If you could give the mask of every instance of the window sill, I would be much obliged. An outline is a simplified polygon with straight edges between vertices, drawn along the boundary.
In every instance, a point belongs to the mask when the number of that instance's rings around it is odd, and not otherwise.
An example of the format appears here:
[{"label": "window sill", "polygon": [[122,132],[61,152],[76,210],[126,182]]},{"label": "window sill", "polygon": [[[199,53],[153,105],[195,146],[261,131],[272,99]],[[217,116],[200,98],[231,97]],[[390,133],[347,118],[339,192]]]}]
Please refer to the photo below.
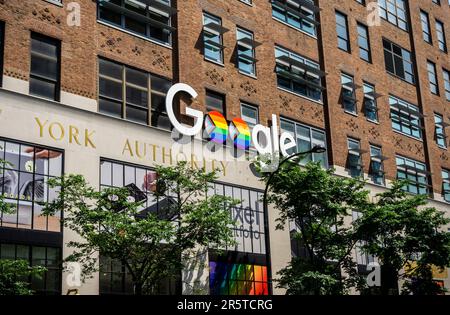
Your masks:
[{"label": "window sill", "polygon": [[63,7],[63,3],[55,0],[43,0],[51,4],[61,7]]},{"label": "window sill", "polygon": [[240,0],[239,0],[240,2],[250,7],[254,7],[253,3],[248,3],[244,1]]},{"label": "window sill", "polygon": [[443,146],[437,145],[437,146],[439,149],[447,151],[448,149],[448,148]]},{"label": "window sill", "polygon": [[302,33],[312,38],[317,40],[317,35],[311,35],[311,34],[304,31],[289,24],[272,16],[272,19],[276,21],[289,27],[290,28]]},{"label": "window sill", "polygon": [[344,113],[348,114],[355,117],[359,117],[357,113],[356,112],[352,112],[345,110],[344,109]]},{"label": "window sill", "polygon": [[307,97],[302,95],[286,89],[282,88],[278,86],[277,85],[277,89],[291,94],[302,98],[318,104],[323,105],[324,105],[322,101],[318,101]]},{"label": "window sill", "polygon": [[105,22],[98,19],[97,18],[97,23],[98,23],[103,25],[117,30],[130,35],[144,40],[158,45],[172,50],[172,46],[169,44],[165,44],[156,40],[151,39],[146,37],[132,32],[117,26],[110,23]]},{"label": "window sill", "polygon": [[255,75],[249,74],[245,72],[239,70],[239,72],[240,74],[251,78],[257,80],[257,76]]},{"label": "window sill", "polygon": [[392,73],[385,69],[386,70],[386,74],[387,73],[391,76],[399,80],[415,87],[416,87],[416,83],[414,83],[416,82],[412,83],[400,77],[393,73]]},{"label": "window sill", "polygon": [[369,122],[377,125],[380,125],[380,122],[378,121],[373,120],[369,119],[365,119]]},{"label": "window sill", "polygon": [[222,67],[224,68],[225,67],[224,63],[219,62],[215,60],[207,58],[208,57],[204,57],[204,61],[206,61]]},{"label": "window sill", "polygon": [[394,129],[393,128],[393,132],[398,134],[409,138],[417,141],[423,143],[423,139],[419,138],[416,138],[412,136],[401,132]]}]

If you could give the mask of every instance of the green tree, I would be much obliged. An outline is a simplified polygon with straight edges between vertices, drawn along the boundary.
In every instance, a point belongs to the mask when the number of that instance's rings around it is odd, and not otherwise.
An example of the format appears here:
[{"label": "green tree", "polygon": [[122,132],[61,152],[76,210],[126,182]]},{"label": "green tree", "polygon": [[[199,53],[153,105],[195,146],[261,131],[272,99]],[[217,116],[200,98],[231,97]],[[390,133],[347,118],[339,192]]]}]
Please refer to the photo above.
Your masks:
[{"label": "green tree", "polygon": [[87,277],[99,269],[94,254],[99,252],[103,255],[124,264],[133,281],[135,294],[154,294],[161,280],[181,274],[183,254],[197,247],[218,248],[235,243],[231,228],[234,223],[231,219],[229,209],[235,205],[235,201],[229,198],[215,195],[207,196],[210,183],[217,179],[216,171],[208,172],[191,168],[184,162],[180,162],[176,166],[170,167],[157,166],[156,170],[157,176],[154,194],[167,202],[161,202],[160,216],[151,212],[143,216],[140,210],[142,203],[130,199],[130,190],[126,188],[109,188],[99,191],[89,186],[82,175],[70,175],[50,181],[51,186],[61,188],[58,198],[45,206],[44,214],[53,214],[63,209],[64,213],[63,225],[80,234],[84,241],[72,241],[68,245],[74,248],[74,253],[65,260],[82,263],[83,269],[83,277]]},{"label": "green tree", "polygon": [[366,242],[362,249],[366,252],[377,257],[381,267],[381,294],[399,294],[398,285],[399,280],[403,280],[402,294],[419,294],[423,295],[444,293],[442,289],[433,281],[432,270],[433,265],[440,269],[447,268],[450,264],[450,234],[444,230],[444,226],[450,223],[450,219],[446,218],[443,213],[431,207],[427,207],[427,195],[409,195],[402,188],[407,182],[399,181],[394,183],[390,190],[377,196],[378,201],[364,209],[362,217],[356,221],[358,238]]},{"label": "green tree", "polygon": [[30,289],[29,281],[30,277],[41,277],[46,270],[45,268],[38,266],[29,267],[29,261],[21,260],[16,260],[0,259],[0,295],[30,295],[34,294],[34,291]]},{"label": "green tree", "polygon": [[[284,229],[288,222],[295,222],[298,229],[292,236],[300,244],[303,254],[293,258],[290,264],[279,273],[278,286],[287,289],[287,294],[303,295],[308,294],[322,295],[339,294],[346,294],[350,288],[363,286],[363,280],[357,271],[356,264],[351,254],[357,242],[352,225],[346,224],[343,219],[350,217],[353,210],[358,210],[367,206],[368,200],[368,191],[364,190],[364,183],[358,180],[339,177],[334,175],[334,170],[325,170],[317,163],[310,163],[301,169],[296,162],[290,162],[281,166],[278,172],[273,175],[270,184],[271,191],[268,198],[268,202],[274,205],[280,212],[277,229]],[[267,174],[263,178],[266,182],[271,174]]]}]

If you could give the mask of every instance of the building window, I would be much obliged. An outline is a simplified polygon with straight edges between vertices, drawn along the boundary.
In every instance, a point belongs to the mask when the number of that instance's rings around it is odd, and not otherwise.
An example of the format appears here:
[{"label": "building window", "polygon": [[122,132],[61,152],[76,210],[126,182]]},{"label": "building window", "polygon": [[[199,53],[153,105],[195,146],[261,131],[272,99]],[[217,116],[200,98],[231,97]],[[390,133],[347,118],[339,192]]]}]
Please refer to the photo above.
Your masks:
[{"label": "building window", "polygon": [[5,227],[46,231],[53,232],[61,232],[61,223],[60,221],[61,213],[58,213],[54,216],[41,216],[43,208],[42,203],[46,202],[50,202],[57,198],[59,192],[59,188],[50,188],[48,184],[48,179],[62,176],[63,172],[63,152],[39,146],[34,146],[17,142],[0,140],[0,159],[7,161],[7,164],[0,166],[0,192],[4,197],[6,202],[15,206],[16,210],[14,214],[2,214],[0,220],[0,226]]},{"label": "building window", "polygon": [[440,0],[432,0],[432,2],[438,5],[441,5]]},{"label": "building window", "polygon": [[[363,246],[367,245],[368,244],[364,241],[358,241],[355,248],[356,256],[356,261],[358,265],[358,272],[366,274],[367,272],[367,265],[368,265],[377,261],[376,257],[372,255],[368,254],[363,250]],[[363,213],[356,211],[352,211],[352,221],[354,222],[363,216]]]},{"label": "building window", "polygon": [[444,52],[447,52],[447,49],[446,36],[444,24],[438,20],[436,20],[436,28],[438,44],[440,50]]},{"label": "building window", "polygon": [[60,41],[35,33],[31,33],[31,58],[30,81],[29,94],[45,98],[52,100],[59,101],[60,97],[59,93],[60,89]]},{"label": "building window", "polygon": [[265,230],[266,224],[263,204],[261,203],[263,192],[219,183],[214,183],[208,190],[207,195],[217,195],[229,197],[240,201],[231,211],[231,216],[236,223],[233,229],[233,234],[236,241],[236,245],[225,249],[224,253],[219,254],[213,251],[209,252],[210,282],[210,295],[265,295],[269,294],[267,264],[268,262],[266,248],[267,236]]},{"label": "building window", "polygon": [[47,269],[42,276],[33,276],[27,279],[30,284],[30,288],[35,291],[38,295],[61,295],[61,275],[62,271],[61,264],[61,248],[50,247],[32,246],[24,245],[0,243],[0,259],[19,260],[24,260],[28,262],[30,266],[39,266],[44,267]]},{"label": "building window", "polygon": [[165,104],[165,96],[171,85],[171,81],[124,65],[100,58],[99,61],[99,111],[112,116],[126,119],[131,121],[169,130],[171,129],[171,125],[166,113]]},{"label": "building window", "polygon": [[369,32],[368,27],[360,23],[359,22],[357,26],[358,36],[359,54],[360,58],[368,62],[371,62],[371,54],[370,45]]},{"label": "building window", "polygon": [[374,122],[378,122],[378,115],[377,98],[381,95],[378,95],[375,91],[375,86],[372,85],[368,83],[364,83],[363,85],[364,99],[363,103],[364,111],[366,118],[370,121]]},{"label": "building window", "polygon": [[438,114],[434,114],[435,124],[435,138],[437,145],[443,148],[447,148],[447,138],[445,133],[445,129],[448,125],[444,123],[443,116]]},{"label": "building window", "polygon": [[401,180],[405,180],[409,183],[404,186],[404,190],[410,193],[415,194],[429,194],[428,177],[429,173],[428,172],[425,164],[414,160],[399,156],[398,155],[396,159],[397,169],[397,179]]},{"label": "building window", "polygon": [[98,20],[126,30],[132,33],[155,41],[167,45],[171,45],[171,33],[175,30],[171,25],[171,16],[175,14],[176,10],[172,8],[170,0],[145,1],[131,0],[98,0]]},{"label": "building window", "polygon": [[[291,148],[287,153],[292,154],[299,152],[305,152],[311,150],[315,146],[327,147],[326,136],[324,131],[306,126],[287,119],[281,118],[280,121],[280,128],[282,132],[288,132],[296,139],[297,147]],[[319,162],[323,168],[328,168],[328,162],[326,153],[313,153],[305,156],[300,162],[303,166],[304,165],[309,162]]]},{"label": "building window", "polygon": [[254,35],[252,32],[239,28],[237,30],[237,43],[238,63],[238,67],[240,71],[246,74],[251,75],[256,75],[256,68],[255,49],[259,44],[254,39]]},{"label": "building window", "polygon": [[[99,261],[99,295],[134,295],[134,289],[131,275],[125,266],[119,261],[100,254]],[[181,284],[179,278],[175,277],[172,279],[166,279],[160,282],[156,287],[156,293],[152,291],[152,294],[163,295],[177,295],[181,294]]]},{"label": "building window", "polygon": [[443,69],[443,74],[445,90],[446,98],[449,102],[450,100],[450,71]]},{"label": "building window", "polygon": [[423,116],[419,111],[418,107],[407,102],[397,98],[393,96],[390,96],[389,99],[392,124],[393,129],[407,135],[418,139],[422,139],[422,129],[421,119]]},{"label": "building window", "polygon": [[430,61],[427,61],[427,65],[428,77],[429,81],[430,91],[432,94],[439,95],[439,91],[438,82],[437,78],[436,67],[434,63]]},{"label": "building window", "polygon": [[355,91],[356,87],[354,83],[354,79],[353,76],[350,76],[343,73],[341,73],[341,94],[342,104],[345,111],[349,113],[355,114],[357,113],[356,104],[357,100],[356,99],[356,93]]},{"label": "building window", "polygon": [[415,82],[414,73],[412,60],[410,52],[391,42],[387,40],[383,39],[385,62],[386,70],[390,73],[412,84],[416,83]]},{"label": "building window", "polygon": [[348,25],[347,16],[337,11],[336,12],[335,14],[336,18],[336,28],[338,43],[338,48],[339,48],[345,51],[350,52],[350,43],[349,38]]},{"label": "building window", "polygon": [[220,113],[225,116],[226,116],[225,105],[225,96],[222,94],[214,92],[210,90],[206,90],[206,110],[209,112],[216,111]]},{"label": "building window", "polygon": [[275,47],[277,81],[278,87],[306,97],[316,101],[321,101],[322,97],[322,89],[321,78],[325,76],[324,72],[320,70],[319,64],[280,47]]},{"label": "building window", "polygon": [[222,26],[222,20],[217,17],[207,13],[203,13],[203,33],[204,55],[205,59],[222,64],[223,64],[224,60],[223,51],[224,51],[223,40],[223,34],[229,30]]},{"label": "building window", "polygon": [[407,10],[406,5],[407,5],[405,0],[378,0],[379,9],[379,13],[382,18],[397,26],[401,29],[407,31],[408,27],[407,18]]},{"label": "building window", "polygon": [[370,156],[371,158],[370,163],[369,174],[372,181],[376,184],[381,185],[385,185],[385,175],[383,162],[386,158],[382,156],[382,149],[379,147],[372,145],[370,147]]},{"label": "building window", "polygon": [[349,172],[349,175],[353,177],[359,177],[363,176],[362,154],[363,152],[361,149],[360,142],[359,140],[351,139],[349,138],[347,141],[348,145],[347,168]]},{"label": "building window", "polygon": [[450,202],[450,170],[442,170],[442,182],[443,180],[442,189],[442,193],[445,201]]},{"label": "building window", "polygon": [[432,42],[431,32],[430,27],[429,17],[428,13],[425,12],[421,10],[420,14],[421,20],[423,40],[431,44]]},{"label": "building window", "polygon": [[230,197],[240,202],[230,210],[232,219],[236,221],[236,225],[232,227],[234,236],[236,243],[234,246],[225,249],[229,251],[235,251],[245,253],[266,255],[266,238],[265,227],[266,225],[262,200],[263,193],[259,191],[228,185],[217,183],[212,183],[207,193],[208,196],[215,195]]},{"label": "building window", "polygon": [[320,24],[316,21],[315,14],[321,10],[310,0],[272,0],[272,17],[295,28],[313,36],[316,36],[316,27]]},{"label": "building window", "polygon": [[[160,197],[155,195],[156,187],[157,173],[149,168],[101,159],[100,164],[100,185],[101,189],[108,188],[114,188],[129,187],[141,194],[146,195],[142,205],[138,210],[138,217],[144,217],[150,214],[155,214],[159,219],[163,220],[176,221],[179,214],[167,211],[171,204],[175,203],[177,199],[170,197]],[[133,288],[131,276],[127,271],[124,265],[118,261],[100,254],[100,294],[133,294]],[[176,294],[179,289],[179,279],[173,278],[168,279],[159,284],[158,294]]]}]

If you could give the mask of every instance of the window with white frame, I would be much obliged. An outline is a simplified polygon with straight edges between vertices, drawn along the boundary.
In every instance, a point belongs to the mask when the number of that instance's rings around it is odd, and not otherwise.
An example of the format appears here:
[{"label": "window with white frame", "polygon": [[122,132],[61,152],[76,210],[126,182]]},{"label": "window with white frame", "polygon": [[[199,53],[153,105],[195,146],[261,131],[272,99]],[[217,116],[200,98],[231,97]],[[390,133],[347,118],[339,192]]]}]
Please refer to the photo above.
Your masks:
[{"label": "window with white frame", "polygon": [[429,15],[425,11],[421,10],[420,13],[422,29],[422,33],[424,41],[428,43],[432,43],[431,28],[430,29]]},{"label": "window with white frame", "polygon": [[379,14],[382,18],[395,25],[401,29],[407,31],[408,29],[407,15],[406,0],[378,0]]},{"label": "window with white frame", "polygon": [[140,0],[97,0],[98,6],[98,21],[123,29],[132,33],[155,41],[167,45],[171,45],[171,34],[176,29],[171,26],[171,18],[177,11],[171,5],[171,0],[156,0],[152,1]]},{"label": "window with white frame", "polygon": [[370,121],[374,122],[378,122],[378,112],[377,99],[380,95],[375,92],[375,86],[371,84],[367,83],[363,83],[364,100],[363,105],[366,118]]},{"label": "window with white frame", "polygon": [[271,0],[272,8],[272,14],[273,18],[277,20],[287,24],[292,27],[307,33],[313,36],[316,36],[316,28],[319,24],[316,20],[315,16],[320,10],[314,3],[314,1],[310,0]]},{"label": "window with white frame", "polygon": [[439,89],[435,63],[431,62],[432,61],[427,61],[427,68],[429,83],[430,91],[432,94],[439,95]]},{"label": "window with white frame", "polygon": [[374,145],[370,145],[370,159],[371,157],[370,163],[369,174],[372,181],[376,184],[381,185],[385,185],[385,175],[383,162],[386,158],[382,155],[382,148]]},{"label": "window with white frame", "polygon": [[435,122],[435,138],[436,142],[439,147],[446,148],[447,146],[447,138],[445,133],[445,129],[448,125],[444,122],[443,116],[439,114],[435,114],[434,116]]},{"label": "window with white frame", "polygon": [[339,48],[345,51],[350,52],[350,42],[347,17],[346,15],[340,12],[336,11],[335,13],[336,23],[336,28],[338,43],[338,48]]},{"label": "window with white frame", "polygon": [[[287,151],[290,154],[301,152],[305,152],[311,150],[313,147],[318,146],[326,148],[327,147],[326,136],[324,131],[319,129],[313,128],[281,117],[280,122],[280,128],[283,132],[287,132],[291,134],[297,142],[297,146]],[[314,162],[319,162],[324,168],[328,167],[328,162],[326,152],[322,153],[315,153],[306,155],[300,162],[303,165],[311,161]]]},{"label": "window with white frame", "polygon": [[418,139],[422,139],[422,126],[421,119],[423,116],[419,111],[418,107],[405,101],[393,96],[390,96],[389,99],[392,124],[393,129],[407,135]]},{"label": "window with white frame", "polygon": [[442,172],[442,194],[445,200],[445,201],[450,202],[450,170],[443,169]]},{"label": "window with white frame", "polygon": [[321,101],[323,88],[321,82],[321,78],[325,76],[325,72],[320,70],[320,65],[315,62],[283,48],[276,46],[275,49],[276,65],[277,81],[278,87],[317,101]]},{"label": "window with white frame", "polygon": [[240,71],[246,74],[256,76],[256,64],[257,60],[255,59],[256,55],[255,49],[259,44],[254,39],[254,33],[241,28],[237,28],[237,60],[239,71]]},{"label": "window with white frame", "polygon": [[347,165],[346,165],[350,176],[355,177],[362,177],[363,175],[362,154],[364,153],[361,149],[360,141],[355,139],[349,138],[347,140],[348,148]]},{"label": "window with white frame", "polygon": [[203,15],[203,35],[204,55],[205,59],[222,64],[224,61],[224,57],[223,34],[229,31],[222,26],[222,19],[208,13],[204,12]]},{"label": "window with white frame", "polygon": [[357,104],[356,95],[356,86],[354,83],[354,77],[343,73],[341,73],[341,99],[342,105],[345,111],[349,113],[355,114],[357,113],[356,102]]},{"label": "window with white frame", "polygon": [[446,35],[445,30],[444,23],[438,20],[436,20],[436,24],[435,22],[437,36],[438,44],[439,49],[444,52],[447,52],[447,50]]},{"label": "window with white frame", "polygon": [[357,23],[358,38],[359,54],[360,58],[368,62],[371,62],[371,50],[370,46],[369,29],[367,26],[361,23]]},{"label": "window with white frame", "polygon": [[407,184],[402,188],[406,191],[413,194],[428,194],[429,190],[428,179],[429,173],[425,164],[402,156],[396,156],[397,172],[397,180],[406,180]]},{"label": "window with white frame", "polygon": [[444,83],[446,98],[449,102],[450,100],[450,71],[443,69],[443,73]]}]

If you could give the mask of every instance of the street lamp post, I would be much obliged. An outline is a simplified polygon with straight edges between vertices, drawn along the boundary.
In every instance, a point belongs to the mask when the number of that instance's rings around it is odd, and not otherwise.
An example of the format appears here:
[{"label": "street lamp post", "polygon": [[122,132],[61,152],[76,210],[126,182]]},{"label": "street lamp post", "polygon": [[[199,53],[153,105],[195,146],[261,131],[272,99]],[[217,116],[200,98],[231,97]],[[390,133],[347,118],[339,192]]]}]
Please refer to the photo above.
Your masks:
[{"label": "street lamp post", "polygon": [[[322,153],[326,152],[326,148],[319,146],[314,146],[311,150],[303,152],[299,152],[289,156],[283,159],[278,165],[277,169],[269,175],[266,185],[263,197],[263,206],[266,224],[265,227],[265,235],[268,235],[269,230],[267,197],[269,187],[272,179],[279,171],[282,165],[294,158],[299,156],[308,154],[313,153]],[[269,288],[272,288],[272,275],[271,264],[268,264],[268,279]],[[270,241],[266,238],[266,255],[270,257]]]},{"label": "street lamp post", "polygon": [[294,158],[299,156],[308,154],[313,153],[322,153],[327,152],[325,148],[321,146],[314,146],[311,150],[303,152],[299,152],[291,155],[283,159],[278,165],[277,169],[273,172],[271,172],[267,181],[264,193],[263,200],[263,205],[265,209],[267,206],[267,196],[270,183],[274,176],[278,173],[281,168],[282,165]]}]

